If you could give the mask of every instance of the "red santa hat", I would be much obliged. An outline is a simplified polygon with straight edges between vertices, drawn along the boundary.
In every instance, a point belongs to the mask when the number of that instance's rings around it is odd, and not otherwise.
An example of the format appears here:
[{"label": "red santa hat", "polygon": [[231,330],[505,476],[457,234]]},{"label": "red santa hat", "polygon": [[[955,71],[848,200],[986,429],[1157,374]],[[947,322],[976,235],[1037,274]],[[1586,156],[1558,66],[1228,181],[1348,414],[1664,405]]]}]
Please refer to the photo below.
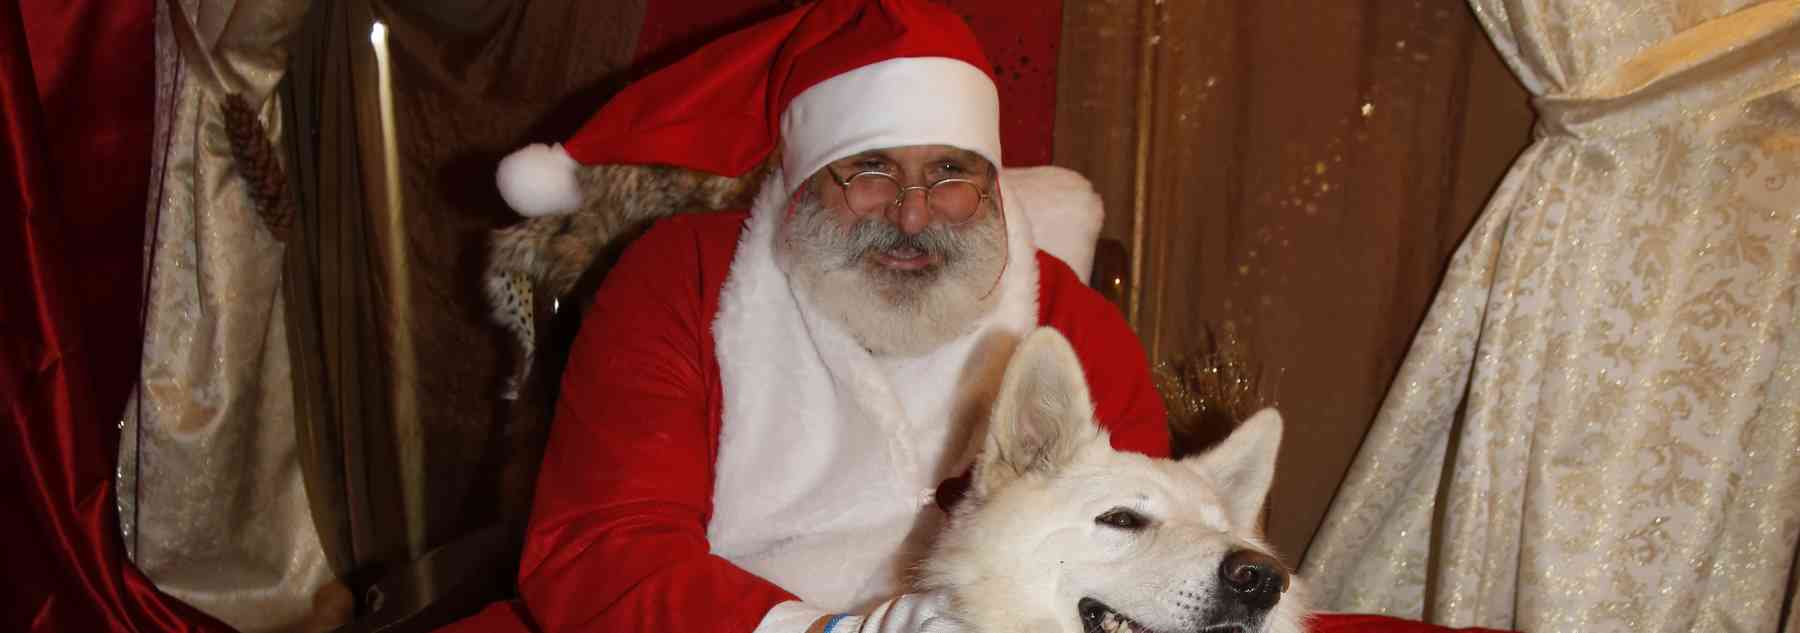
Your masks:
[{"label": "red santa hat", "polygon": [[782,147],[782,169],[791,188],[829,162],[870,149],[938,143],[974,151],[1000,167],[999,98],[990,65],[966,22],[944,7],[917,0],[819,0],[720,39],[684,59],[637,82],[616,95],[573,136],[557,146],[532,145],[502,160],[496,178],[504,200],[522,215],[545,215],[576,209],[582,202],[574,171],[582,164],[662,164],[739,177],[762,162],[779,142]]}]

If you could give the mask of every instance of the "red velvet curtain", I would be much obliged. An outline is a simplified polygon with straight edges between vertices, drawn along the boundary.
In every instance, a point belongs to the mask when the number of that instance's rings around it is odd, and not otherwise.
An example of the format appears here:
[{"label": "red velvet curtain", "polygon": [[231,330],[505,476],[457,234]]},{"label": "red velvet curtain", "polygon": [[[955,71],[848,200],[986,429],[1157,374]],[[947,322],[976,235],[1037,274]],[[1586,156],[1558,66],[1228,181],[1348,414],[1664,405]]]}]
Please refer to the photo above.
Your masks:
[{"label": "red velvet curtain", "polygon": [[0,342],[0,407],[5,413],[0,435],[0,504],[10,518],[0,522],[0,551],[4,552],[0,630],[50,633],[101,631],[224,631],[230,629],[159,592],[126,561],[116,515],[113,484],[121,410],[135,378],[141,335],[139,320],[144,224],[153,118],[153,2],[117,3],[92,1],[11,3],[0,9],[0,210]]}]

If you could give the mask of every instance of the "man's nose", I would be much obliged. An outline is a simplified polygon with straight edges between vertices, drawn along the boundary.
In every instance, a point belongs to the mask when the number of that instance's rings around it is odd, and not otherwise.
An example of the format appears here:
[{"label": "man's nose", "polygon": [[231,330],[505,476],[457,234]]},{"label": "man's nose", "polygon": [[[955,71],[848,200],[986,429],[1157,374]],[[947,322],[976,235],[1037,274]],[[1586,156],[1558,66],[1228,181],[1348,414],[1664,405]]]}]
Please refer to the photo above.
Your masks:
[{"label": "man's nose", "polygon": [[902,191],[899,205],[889,207],[887,212],[888,220],[905,234],[912,235],[923,231],[931,222],[931,211],[928,204],[927,190],[920,188]]}]

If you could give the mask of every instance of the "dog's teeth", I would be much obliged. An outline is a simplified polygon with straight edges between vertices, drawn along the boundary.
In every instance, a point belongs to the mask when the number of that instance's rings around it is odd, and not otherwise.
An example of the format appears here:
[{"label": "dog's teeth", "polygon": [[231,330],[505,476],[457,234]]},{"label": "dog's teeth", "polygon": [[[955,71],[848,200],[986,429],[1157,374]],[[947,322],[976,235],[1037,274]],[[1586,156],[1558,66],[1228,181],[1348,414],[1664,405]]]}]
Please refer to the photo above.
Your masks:
[{"label": "dog's teeth", "polygon": [[1101,628],[1104,633],[1134,633],[1135,629],[1129,621],[1115,613],[1108,613],[1103,616],[1101,623]]}]

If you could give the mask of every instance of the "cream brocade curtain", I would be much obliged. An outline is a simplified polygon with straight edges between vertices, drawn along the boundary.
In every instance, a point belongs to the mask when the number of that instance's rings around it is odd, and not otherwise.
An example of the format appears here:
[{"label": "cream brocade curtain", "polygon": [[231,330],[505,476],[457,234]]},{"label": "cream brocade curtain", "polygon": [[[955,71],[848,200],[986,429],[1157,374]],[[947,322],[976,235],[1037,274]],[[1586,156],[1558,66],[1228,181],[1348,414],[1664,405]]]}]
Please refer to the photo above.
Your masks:
[{"label": "cream brocade curtain", "polygon": [[1457,626],[1479,625],[1532,631],[1800,631],[1792,606],[1800,525],[1800,317],[1795,308],[1800,259],[1800,1],[1638,0],[1471,0],[1484,27],[1535,98],[1541,119],[1537,141],[1523,153],[1456,255],[1431,310],[1302,567],[1325,610],[1392,613]]},{"label": "cream brocade curtain", "polygon": [[258,214],[234,162],[220,106],[226,94],[238,93],[256,110],[276,143],[284,124],[274,92],[286,69],[287,47],[307,8],[304,0],[247,3],[230,0],[157,0],[157,104],[146,256],[145,334],[140,379],[123,415],[118,473],[120,522],[129,557],[159,589],[246,633],[313,630],[322,626],[311,621],[314,592],[334,577],[315,529],[296,454],[293,389],[282,292],[283,248]]}]

